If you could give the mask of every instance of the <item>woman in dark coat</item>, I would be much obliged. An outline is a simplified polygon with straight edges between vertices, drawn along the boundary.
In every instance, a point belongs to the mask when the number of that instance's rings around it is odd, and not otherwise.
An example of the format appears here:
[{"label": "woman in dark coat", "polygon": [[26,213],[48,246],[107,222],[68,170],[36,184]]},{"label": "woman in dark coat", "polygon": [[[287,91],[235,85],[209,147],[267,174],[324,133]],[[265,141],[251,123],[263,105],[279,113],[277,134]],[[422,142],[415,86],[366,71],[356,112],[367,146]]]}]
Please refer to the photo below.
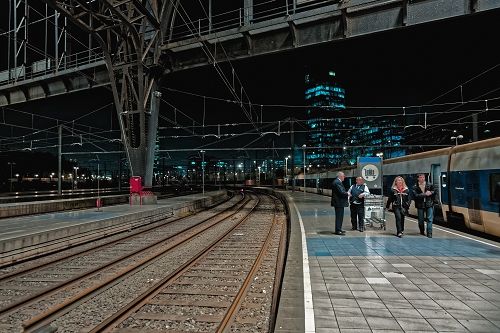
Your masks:
[{"label": "woman in dark coat", "polygon": [[404,220],[410,205],[410,192],[407,186],[403,177],[397,176],[394,181],[391,187],[391,191],[389,195],[386,207],[387,209],[392,203],[392,209],[393,209],[396,221],[397,236],[401,238],[403,234],[404,230]]}]

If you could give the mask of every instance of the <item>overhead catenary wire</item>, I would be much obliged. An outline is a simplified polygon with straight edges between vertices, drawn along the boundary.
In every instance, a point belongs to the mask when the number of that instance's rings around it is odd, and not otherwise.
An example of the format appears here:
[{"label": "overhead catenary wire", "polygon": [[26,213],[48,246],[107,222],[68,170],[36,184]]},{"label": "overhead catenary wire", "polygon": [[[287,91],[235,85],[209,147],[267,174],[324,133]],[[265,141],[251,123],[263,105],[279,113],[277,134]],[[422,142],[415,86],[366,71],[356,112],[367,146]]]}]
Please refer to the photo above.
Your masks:
[{"label": "overhead catenary wire", "polygon": [[[233,75],[233,79],[235,76],[237,80],[240,85],[241,89],[241,94],[240,103],[242,103],[243,97],[243,91],[246,95],[248,102],[249,100],[248,104],[250,107],[250,116],[252,116],[252,112],[250,99],[233,65],[223,45],[220,41],[219,36],[217,32],[213,32],[214,36],[216,37],[216,41],[215,45],[217,45],[217,41],[224,54],[226,60],[230,66]],[[206,11],[201,1],[202,0],[198,0],[198,2],[204,13],[206,18],[209,19],[209,15]],[[216,61],[215,56],[214,59]],[[234,84],[233,82],[233,86],[234,88]]]},{"label": "overhead catenary wire", "polygon": [[[387,114],[370,115],[362,116],[347,116],[335,117],[334,119],[341,121],[358,120],[365,120],[377,118],[395,118],[417,116],[421,116],[426,114],[431,116],[432,112],[426,112],[425,114],[416,112],[417,113],[394,114],[395,113]],[[252,125],[251,123],[243,122],[238,122],[234,123],[219,123],[205,124],[204,128],[217,127],[228,127],[235,126]],[[455,110],[447,112],[447,114],[452,113],[462,113],[479,112],[485,109],[474,109],[459,110]],[[278,122],[285,123],[291,121],[286,119],[280,119],[282,120],[268,121],[261,123],[264,124],[277,124]],[[333,118],[314,118],[315,121],[325,121],[323,122],[333,121]],[[299,123],[307,123],[311,119],[294,119],[294,122]],[[178,129],[173,127],[161,127],[160,125],[159,130]],[[198,125],[194,128],[202,128],[202,125]],[[443,111],[437,111],[435,112],[441,114]],[[401,125],[400,127],[405,127],[405,125]]]},{"label": "overhead catenary wire", "polygon": [[[407,108],[419,108],[418,112],[405,112],[406,107],[395,106],[397,107],[390,106],[388,107],[372,106],[352,107],[355,108],[403,108],[403,115],[408,116],[422,116],[420,109],[424,106],[428,107],[432,105],[412,105]],[[400,114],[384,114],[380,115],[361,116],[345,117],[336,117],[339,121],[356,119],[359,120],[367,119],[392,117],[397,118],[401,116]],[[168,90],[176,92],[185,93],[189,95],[206,99],[209,98],[228,103],[234,103],[238,102],[220,98],[193,93],[171,88],[167,88]],[[426,124],[421,127],[428,129],[427,115],[437,114],[439,115],[444,113],[444,111],[436,110],[438,111],[431,111],[427,110],[423,115]],[[487,100],[483,99],[472,99],[467,103],[472,103],[483,102],[487,107],[487,101],[499,100],[500,97],[489,97]],[[447,110],[447,114],[454,113],[469,113],[475,111],[482,111],[482,109],[469,109],[465,110],[455,110],[451,111]],[[434,106],[463,105],[461,101],[459,102],[452,102],[435,104]],[[310,108],[310,106],[296,105],[274,105],[274,106]],[[230,124],[223,124],[211,125],[205,124],[206,127],[211,126],[227,126]],[[329,118],[314,118],[318,121],[329,121]],[[404,128],[413,126],[417,125],[411,125],[409,126],[404,126]],[[306,120],[301,121],[299,120],[296,122],[306,122]],[[233,124],[232,125],[240,125],[241,123]],[[332,107],[324,107],[330,109]],[[167,128],[159,128],[163,130]]]},{"label": "overhead catenary wire", "polygon": [[[459,88],[460,88],[460,101],[458,102],[452,107],[438,114],[439,115],[450,112],[457,108],[466,104],[474,102],[481,101],[485,103],[486,111],[488,108],[487,100],[493,101],[499,99],[498,97],[491,97],[487,99],[477,100],[477,98],[481,98],[499,90],[500,88],[495,88],[485,93],[481,94],[470,100],[464,103],[463,96],[463,86],[469,83],[491,71],[499,67],[500,63],[490,67],[469,79],[459,84],[455,87],[436,97],[432,99],[426,103],[432,103],[442,97]],[[417,140],[419,135],[425,131],[420,131],[412,134],[412,136],[417,137],[417,138],[413,140]],[[411,142],[411,136],[405,139],[409,142]],[[435,129],[431,127],[432,128],[425,128],[425,130],[431,130]],[[430,119],[437,116],[433,115]]]},{"label": "overhead catenary wire", "polygon": [[[230,134],[226,134],[220,135],[220,128],[221,124],[217,124],[215,125],[206,125],[206,127],[217,126],[218,132],[217,136],[222,137],[228,140],[238,137],[242,135],[246,135],[247,133]],[[24,138],[29,141],[29,137],[44,132],[49,132],[54,129],[58,126],[54,126],[54,127],[46,129],[41,129],[36,132],[19,136],[15,139]],[[488,110],[494,111],[499,110],[496,108],[488,108],[485,110],[478,110],[474,109],[466,110],[458,110],[452,111],[459,113],[482,112]],[[223,127],[245,125],[250,125],[250,123],[236,123],[231,124],[222,124]],[[266,128],[262,127],[256,132],[253,130],[249,131],[249,133],[266,132]],[[393,117],[397,117],[401,115],[380,115],[378,116],[370,116],[370,118],[377,117],[386,117],[390,116]],[[263,123],[271,126],[274,124],[276,127],[280,122],[279,120],[275,122],[269,122]],[[9,126],[13,126],[22,127],[26,129],[32,129],[14,124],[7,123],[3,125]],[[297,123],[306,125],[305,124],[308,120],[296,120]],[[184,137],[208,137],[205,135],[198,135],[194,135],[186,136]],[[443,123],[436,123],[434,124],[430,123],[429,126],[443,126]],[[297,133],[309,131],[305,126],[302,126],[305,131],[294,131]],[[78,132],[88,134],[95,135],[95,133],[87,132],[81,130]],[[344,120],[351,119],[355,119],[353,118],[359,119],[359,117],[345,117]],[[110,105],[111,103],[104,106],[93,111],[94,112],[105,107]],[[102,130],[103,133],[109,132],[109,133],[117,131],[112,131]],[[401,128],[402,126],[396,127],[392,126],[387,128]],[[67,124],[72,123],[73,125],[73,121],[66,121]],[[444,124],[454,124],[453,121]],[[349,130],[353,130],[357,128],[350,127]],[[87,125],[80,125],[86,128],[89,126]],[[282,134],[287,134],[287,132],[283,130]],[[29,115],[34,115],[31,113],[25,113]],[[330,120],[332,119],[326,118],[323,120]],[[286,122],[288,120],[281,120],[282,122]],[[459,118],[464,120],[467,117]],[[468,122],[463,122],[460,124],[465,124]],[[487,123],[483,121],[478,123]],[[105,140],[110,140],[109,138],[105,138]],[[81,118],[74,118],[79,120]],[[34,142],[39,141],[35,139]],[[381,128],[385,128],[386,127],[382,127],[378,126]],[[487,105],[486,101],[484,105]],[[174,135],[170,137],[175,137]]]},{"label": "overhead catenary wire", "polygon": [[[476,102],[480,101],[485,103],[485,106],[487,106],[486,99],[482,100],[477,100],[477,98],[481,98],[487,95],[500,90],[500,87],[498,87],[480,95],[475,97],[474,100]],[[446,114],[461,106],[472,103],[471,101],[466,101],[468,102],[461,103],[461,104],[444,111],[442,111],[437,115]],[[477,115],[488,111],[488,108],[479,110],[475,110]],[[416,136],[423,133],[425,131],[421,131],[414,133],[412,136]],[[491,101],[493,100],[497,100],[500,98],[488,98],[487,100]],[[464,117],[463,117],[459,119],[463,119],[473,116],[471,115]],[[411,138],[411,136],[406,139],[409,143]],[[432,127],[431,128],[427,128],[424,130],[431,130],[434,128]],[[470,109],[466,111],[470,112]],[[436,115],[433,116],[436,117]]]},{"label": "overhead catenary wire", "polygon": [[[236,100],[240,101],[241,108],[244,113],[251,122],[253,122],[252,115],[246,109],[241,99],[237,94],[234,88],[229,81],[223,71],[220,67],[215,56],[211,52],[209,48],[202,42],[201,45],[202,45],[201,49],[212,63],[214,68],[219,75],[225,85]],[[179,7],[183,10],[184,14],[177,10],[182,20],[187,24],[188,20],[195,29],[196,29],[192,21],[184,8],[179,1]],[[194,31],[188,25],[188,28],[193,35],[196,35]],[[185,14],[186,18],[183,18]]]},{"label": "overhead catenary wire", "polygon": [[[418,108],[419,112],[407,112],[405,107],[396,106],[396,107],[365,106],[352,108],[390,108],[402,108],[404,116],[423,116],[425,121],[422,126],[425,130],[434,129],[440,125],[432,126],[432,122],[429,122],[428,116],[456,113],[463,113],[478,112],[482,113],[483,109],[477,109],[455,110],[459,107],[463,108],[464,105],[470,103],[484,103],[487,107],[487,101],[495,101],[500,99],[500,97],[490,97],[487,99],[479,99],[477,97],[466,102],[459,101],[457,102],[437,103],[433,105],[428,104],[426,105],[416,105],[408,106],[408,108]],[[335,117],[340,120],[355,119],[362,120],[362,119],[385,118],[392,117],[397,118],[402,116],[399,114],[384,114],[382,115],[359,116],[349,117]],[[177,91],[202,98],[212,98],[222,102],[236,103],[238,101],[233,101],[221,98],[215,98],[208,96],[182,91],[176,89],[166,88],[173,91]],[[455,108],[444,111],[440,110],[422,112],[420,111],[422,107],[438,106],[451,106],[449,105],[456,106]],[[485,96],[500,89],[500,88],[496,88],[478,97]],[[331,119],[327,118],[323,118],[316,119],[314,120],[322,121],[320,120],[327,121]],[[293,106],[291,107],[310,108],[312,106]],[[400,129],[417,125],[411,125],[409,126],[399,126]],[[212,126],[228,126],[223,124],[219,124],[217,125],[211,125]],[[280,106],[287,107],[287,105],[273,105],[276,106]],[[453,124],[453,120],[452,120],[446,124]],[[408,133],[410,137],[414,135],[413,133]],[[327,106],[326,108],[330,109],[332,108]],[[210,125],[204,124],[206,127]],[[304,119],[302,123],[306,122]],[[299,119],[298,123],[301,123]]]},{"label": "overhead catenary wire", "polygon": [[[243,148],[239,147],[227,148],[222,147],[214,148],[209,148],[210,144],[191,148],[160,149],[159,152],[171,152],[194,151],[198,151],[202,149],[214,151],[223,151],[239,149],[248,150],[269,150],[269,147],[249,147],[248,145]],[[386,144],[383,148],[410,148],[416,146],[426,148],[432,148],[449,147],[449,144],[400,144],[394,145]],[[102,140],[89,141],[101,150],[99,153],[108,153],[112,154],[116,153],[120,153],[123,151],[107,151],[96,144],[110,141],[106,139]],[[344,149],[345,146],[341,145],[336,145],[334,146],[321,146],[316,147],[314,146],[306,148],[309,149]],[[248,132],[235,134],[230,134],[228,140],[238,136],[251,135],[259,135],[259,138],[262,137],[259,133],[252,132],[253,130]],[[40,150],[44,149],[57,148],[57,144],[35,147],[31,146],[29,150]],[[380,145],[350,145],[349,148],[364,148],[373,147],[380,148]],[[64,152],[63,155],[80,154],[89,154],[93,152],[85,151],[83,152]],[[193,135],[189,136],[172,136],[172,138],[177,138],[200,137],[200,135]],[[287,150],[292,149],[288,146],[286,147],[276,147],[275,149],[283,150],[283,149]],[[8,150],[10,151],[22,151],[26,148],[20,148],[18,149]],[[294,131],[294,133],[305,133],[310,131],[305,130],[303,131]],[[62,146],[68,147],[73,146],[72,143],[67,143]],[[290,134],[290,131],[283,131],[282,134]],[[493,110],[500,110],[500,108],[496,108]],[[348,131],[353,129],[344,129]]]},{"label": "overhead catenary wire", "polygon": [[463,86],[471,82],[487,73],[500,66],[500,63],[499,63],[487,69],[471,78],[461,83],[455,87],[436,97],[427,102],[426,104],[428,103],[432,103],[442,97],[457,89],[458,88],[462,89]]},{"label": "overhead catenary wire", "polygon": [[[252,129],[244,132],[236,133],[224,133],[220,135],[220,138],[226,138],[230,139],[239,137],[247,135],[257,135],[260,137],[264,136],[263,134],[264,128],[262,128],[260,132],[256,132]],[[195,134],[191,134],[187,135],[162,135],[158,138],[172,138],[176,139],[181,138],[193,138],[198,137],[200,138],[207,137],[207,135]],[[329,130],[314,129],[314,130],[304,127],[303,130],[294,130],[293,133],[320,133],[329,132]],[[445,124],[449,124],[453,125],[458,124],[473,124],[473,121],[466,122],[462,122],[462,117],[454,122],[438,123],[432,124],[436,126],[441,126]],[[342,128],[336,130],[339,132],[347,132],[355,130],[362,130],[366,129],[366,125],[362,127],[354,127]],[[407,126],[399,125],[397,126],[377,126],[378,129],[403,129]],[[278,132],[283,135],[292,133],[291,131],[283,130]],[[267,134],[274,134],[278,136],[277,132],[268,131]],[[480,124],[485,124],[489,122],[485,120],[483,121],[479,121]],[[223,140],[219,140],[208,145],[212,145],[216,143],[219,143]],[[500,110],[500,107],[493,109],[496,110]],[[277,125],[279,122],[278,120],[275,124]],[[464,119],[468,117],[464,117]]]},{"label": "overhead catenary wire", "polygon": [[[6,138],[8,140],[16,140],[22,137],[31,136],[38,134],[40,132],[53,130],[57,128],[57,126],[65,124],[70,124],[79,126],[100,131],[106,130],[105,129],[85,124],[81,124],[76,122],[92,114],[102,110],[114,104],[112,103],[108,103],[89,112],[84,115],[71,120],[65,120],[53,117],[46,116],[20,110],[15,109],[10,107],[2,107],[2,118],[3,122],[0,125],[13,125],[6,123],[5,110],[16,113],[24,115],[28,115],[32,117],[35,117],[47,120],[53,121],[57,124],[46,129],[38,129],[34,133],[25,134],[14,137]],[[26,129],[33,129],[35,128],[23,127]],[[1,141],[6,139],[0,139]]]},{"label": "overhead catenary wire", "polygon": [[[401,105],[393,106],[389,105],[385,106],[379,105],[368,105],[362,106],[346,105],[346,109],[392,109],[396,110],[405,108],[406,109],[443,106],[460,105],[466,102],[459,101],[454,102],[448,102],[431,104],[411,105]],[[317,108],[318,109],[331,109],[335,107],[325,105],[305,105],[283,104],[272,104],[250,103],[245,104],[263,107],[290,108],[309,109]],[[163,87],[163,89],[188,95],[211,100],[214,100],[227,103],[239,104],[241,102],[234,100],[230,100],[226,98],[204,95],[168,87]],[[486,99],[480,99],[474,100],[474,99],[467,102],[484,102]],[[500,100],[500,97],[494,97],[492,98],[488,98],[489,101]],[[496,89],[500,91],[500,87]]]},{"label": "overhead catenary wire", "polygon": [[[221,142],[249,135],[257,135],[258,137],[250,143],[254,143],[263,137],[262,133],[256,132],[253,128],[249,130],[241,133],[227,133],[221,135],[221,139],[215,142],[211,142],[201,146],[196,149],[207,148],[212,145],[221,143]],[[105,149],[96,145],[100,143],[109,143],[111,140],[107,137],[100,136],[95,133],[84,133],[98,139],[93,141],[88,138],[84,138],[86,142],[94,144],[100,149],[103,150]],[[190,135],[182,135],[160,136],[158,138],[172,138],[176,139],[181,138],[203,138],[207,135],[195,134]],[[318,133],[323,133],[323,130],[318,130],[312,131],[306,128],[303,130],[294,130],[294,133],[307,133],[311,132]],[[58,138],[56,136],[51,138],[30,140],[25,138],[25,143],[30,141],[35,142],[55,140]],[[354,128],[350,127],[345,129],[339,129],[340,132],[345,132],[363,128],[364,127]],[[36,147],[30,147],[34,150],[50,147],[57,147],[57,145],[48,145],[50,146]],[[401,128],[402,126],[397,127],[387,126],[383,126],[379,128],[382,129],[391,128],[389,129]],[[279,133],[284,135],[291,134],[291,131],[282,131]],[[277,127],[265,128],[265,127],[260,130],[262,131],[275,129]],[[401,147],[404,145],[387,145],[385,147]],[[74,137],[74,134],[64,136],[65,138]],[[65,126],[63,127],[70,131],[74,129]],[[63,146],[72,146],[74,143],[68,143]],[[469,124],[473,122],[461,122],[461,124]],[[77,135],[81,135],[78,130],[75,130]],[[493,108],[492,110],[500,110],[500,108]],[[247,144],[244,148],[248,148],[250,144]],[[19,144],[19,142],[13,143],[10,145]],[[409,146],[415,146],[415,144],[409,144]],[[20,150],[24,150],[24,147],[19,149]],[[486,123],[486,121],[482,121],[481,123]],[[434,124],[438,126],[443,124]],[[269,124],[266,127],[273,125]],[[325,147],[318,147],[322,149]],[[271,134],[271,131],[267,132]],[[417,145],[421,147],[421,144]]]}]

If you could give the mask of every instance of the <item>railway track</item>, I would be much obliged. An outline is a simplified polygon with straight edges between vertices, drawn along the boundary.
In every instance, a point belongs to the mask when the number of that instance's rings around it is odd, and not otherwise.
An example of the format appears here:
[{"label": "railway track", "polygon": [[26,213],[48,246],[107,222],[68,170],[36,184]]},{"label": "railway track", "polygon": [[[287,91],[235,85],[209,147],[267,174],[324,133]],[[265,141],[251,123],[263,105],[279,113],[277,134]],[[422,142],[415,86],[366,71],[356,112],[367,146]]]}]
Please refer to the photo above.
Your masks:
[{"label": "railway track", "polygon": [[282,267],[282,262],[286,228],[286,220],[280,213],[280,203],[276,201],[261,204],[256,211],[249,215],[225,235],[174,274],[166,277],[90,332],[124,331],[129,332],[144,332],[152,328],[156,331],[182,332],[186,331],[207,332],[224,332],[228,331],[247,332],[263,332],[272,330],[273,298],[279,288],[279,275],[275,267]]},{"label": "railway track", "polygon": [[[29,245],[23,243],[24,247],[18,247],[19,241],[18,239],[13,247],[11,243],[8,243],[13,241],[8,239],[4,246],[4,250],[0,255],[0,275],[5,272],[9,272],[9,267],[14,265],[17,267],[20,263],[40,258],[40,257],[47,258],[49,253],[58,254],[62,251],[72,247],[78,247],[96,241],[103,237],[108,237],[139,228],[145,225],[163,221],[167,215],[174,216],[174,208],[160,207],[147,213],[139,213],[144,218],[125,222],[121,221],[116,224],[111,216],[106,225],[102,225],[97,229],[89,229],[85,232],[81,232],[77,234],[65,234],[63,231],[55,237],[48,239],[46,234],[43,231],[37,234],[32,234],[34,241]],[[163,199],[182,196],[187,194],[162,194],[158,195],[158,199]],[[81,208],[69,209],[65,211],[75,210],[74,211],[93,207],[83,207]]]},{"label": "railway track", "polygon": [[[107,228],[99,230],[100,236],[95,239],[84,244],[70,247],[64,250],[55,251],[47,251],[42,255],[36,257],[18,261],[14,264],[10,263],[4,265],[0,265],[0,284],[8,280],[22,275],[69,259],[96,251],[132,239],[136,237],[158,229],[177,221],[185,220],[189,221],[190,216],[186,216],[179,218],[170,219],[170,216],[156,215],[146,221],[137,221],[133,223],[126,223],[125,229],[121,227],[115,233],[115,228]],[[215,215],[213,213],[216,209],[220,209],[222,213],[235,207],[243,198],[241,197],[233,197],[202,212],[199,212],[194,219],[203,220]],[[63,238],[62,242],[66,241]]]},{"label": "railway track", "polygon": [[45,309],[48,304],[57,303],[62,299],[71,297],[102,283],[102,276],[118,276],[125,273],[134,261],[141,262],[152,256],[164,243],[201,228],[206,225],[213,224],[231,215],[236,205],[243,205],[242,199],[237,202],[233,200],[210,211],[206,211],[199,214],[161,224],[154,225],[108,243],[98,245],[89,249],[70,251],[65,255],[40,264],[26,265],[18,270],[13,270],[0,277],[0,329],[4,324],[12,328],[16,326],[20,327],[20,321],[24,320]]},{"label": "railway track", "polygon": [[[151,289],[159,288],[160,283],[167,281],[167,285],[191,289],[204,283],[205,288],[219,288],[218,294],[226,290],[230,299],[234,296],[229,291],[247,280],[245,288],[238,290],[252,290],[263,286],[253,284],[266,276],[262,267],[267,267],[267,275],[273,276],[266,283],[262,308],[258,311],[266,314],[259,320],[251,319],[252,327],[257,323],[263,327],[270,327],[274,291],[279,289],[275,281],[280,281],[280,274],[276,277],[277,257],[284,258],[283,233],[286,224],[282,208],[274,208],[282,213],[272,213],[280,218],[267,219],[258,217],[271,214],[264,207],[281,207],[274,201],[265,196],[266,205],[253,195],[242,202],[227,204],[227,210],[219,211],[216,215],[197,222],[172,221],[165,227],[147,231],[143,235],[120,240],[79,254],[31,269],[5,274],[0,279],[0,331],[7,328],[9,332],[33,332],[41,328],[47,332],[57,328],[57,332],[92,331],[109,330],[120,325],[127,330],[135,328],[126,326],[130,320],[123,316],[138,304],[138,299],[151,295]],[[221,304],[233,304],[232,315],[227,317],[227,325],[240,322],[233,319],[245,302],[246,291],[239,291],[239,304],[232,301],[196,304],[207,309],[220,309]],[[267,222],[269,234],[274,235],[274,243],[267,240],[267,244],[281,244],[281,250],[275,250],[275,259],[254,260],[255,252],[262,252],[261,258],[270,257],[270,245],[262,245],[259,251],[255,245],[260,243]],[[6,290],[28,293],[23,296],[9,296]],[[140,319],[142,323],[150,321],[146,326],[154,325],[155,319]],[[204,273],[193,276],[194,267]],[[241,275],[219,280],[226,275],[237,274]],[[200,297],[213,297],[214,295],[202,293]],[[193,320],[179,318],[181,322],[189,322]],[[220,242],[233,245],[221,246]],[[248,226],[243,230],[243,225],[251,225],[253,229]],[[145,326],[137,331],[144,332]],[[218,268],[211,273],[211,267]],[[177,304],[174,309],[184,306]],[[89,264],[95,266],[90,271]],[[250,309],[258,309],[254,304]],[[182,293],[173,293],[179,297]]]}]

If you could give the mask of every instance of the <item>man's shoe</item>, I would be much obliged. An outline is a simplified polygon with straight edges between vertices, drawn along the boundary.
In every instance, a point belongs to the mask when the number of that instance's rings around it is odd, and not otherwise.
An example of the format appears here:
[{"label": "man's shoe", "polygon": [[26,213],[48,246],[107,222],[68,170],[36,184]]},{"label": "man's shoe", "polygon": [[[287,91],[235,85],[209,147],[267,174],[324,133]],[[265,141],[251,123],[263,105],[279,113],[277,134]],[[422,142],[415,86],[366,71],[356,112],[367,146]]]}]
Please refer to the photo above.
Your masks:
[{"label": "man's shoe", "polygon": [[397,237],[401,238],[402,237],[402,233],[399,233],[398,232]]},{"label": "man's shoe", "polygon": [[424,231],[420,231],[421,236],[422,235],[425,235]]},{"label": "man's shoe", "polygon": [[432,238],[432,233],[429,233],[428,231],[427,236],[428,238]]},{"label": "man's shoe", "polygon": [[346,233],[346,232],[342,230],[343,231],[337,231],[333,234],[340,235],[345,235]]},{"label": "man's shoe", "polygon": [[351,231],[352,230],[357,230],[357,227],[352,227]]}]

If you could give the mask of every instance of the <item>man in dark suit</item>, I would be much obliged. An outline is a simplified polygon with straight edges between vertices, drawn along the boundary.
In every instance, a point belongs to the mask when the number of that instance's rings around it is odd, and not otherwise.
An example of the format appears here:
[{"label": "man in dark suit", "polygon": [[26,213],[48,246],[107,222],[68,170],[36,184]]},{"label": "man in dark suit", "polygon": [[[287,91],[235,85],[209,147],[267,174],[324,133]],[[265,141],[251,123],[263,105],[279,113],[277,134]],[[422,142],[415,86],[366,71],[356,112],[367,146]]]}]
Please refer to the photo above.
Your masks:
[{"label": "man in dark suit", "polygon": [[331,206],[335,208],[335,234],[340,235],[344,235],[345,231],[342,230],[342,226],[344,214],[344,208],[348,206],[348,202],[349,194],[346,190],[342,182],[345,178],[344,172],[338,172],[337,177],[333,182],[332,187],[332,191]]}]

